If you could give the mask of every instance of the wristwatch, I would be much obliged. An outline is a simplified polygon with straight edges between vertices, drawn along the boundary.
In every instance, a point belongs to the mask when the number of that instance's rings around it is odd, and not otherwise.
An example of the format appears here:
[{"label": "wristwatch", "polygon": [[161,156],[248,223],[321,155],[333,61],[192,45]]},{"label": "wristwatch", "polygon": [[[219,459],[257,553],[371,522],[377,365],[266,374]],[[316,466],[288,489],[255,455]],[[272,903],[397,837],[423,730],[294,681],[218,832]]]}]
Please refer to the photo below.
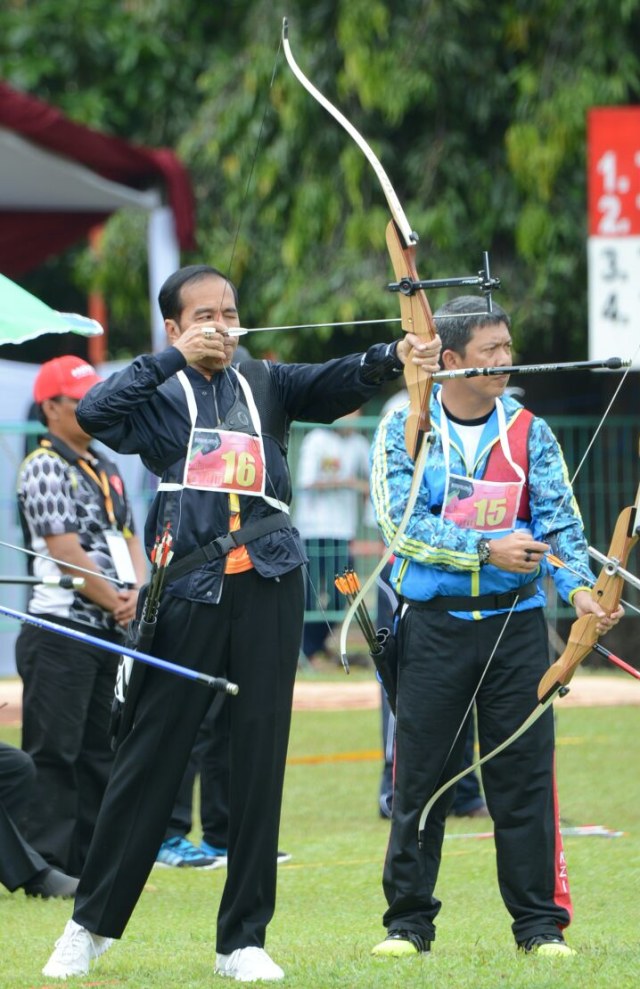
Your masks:
[{"label": "wristwatch", "polygon": [[489,541],[485,538],[481,538],[477,544],[477,550],[479,561],[481,567],[488,563],[490,558],[491,553]]}]

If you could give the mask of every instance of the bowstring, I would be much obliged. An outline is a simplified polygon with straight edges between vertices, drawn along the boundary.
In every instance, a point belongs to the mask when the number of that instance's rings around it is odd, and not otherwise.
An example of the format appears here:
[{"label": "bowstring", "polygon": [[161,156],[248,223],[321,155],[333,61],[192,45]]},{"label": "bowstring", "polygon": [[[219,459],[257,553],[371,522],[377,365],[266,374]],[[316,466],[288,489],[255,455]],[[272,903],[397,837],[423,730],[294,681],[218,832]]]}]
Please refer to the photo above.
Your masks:
[{"label": "bowstring", "polygon": [[552,531],[552,527],[568,496],[570,489],[573,494],[573,487],[577,477],[587,459],[606,420],[631,369],[631,366],[640,352],[640,344],[631,358],[631,364],[627,367],[622,375],[610,401],[607,406],[586,448],[570,481],[569,485],[557,507],[555,512],[549,525],[549,530]]}]

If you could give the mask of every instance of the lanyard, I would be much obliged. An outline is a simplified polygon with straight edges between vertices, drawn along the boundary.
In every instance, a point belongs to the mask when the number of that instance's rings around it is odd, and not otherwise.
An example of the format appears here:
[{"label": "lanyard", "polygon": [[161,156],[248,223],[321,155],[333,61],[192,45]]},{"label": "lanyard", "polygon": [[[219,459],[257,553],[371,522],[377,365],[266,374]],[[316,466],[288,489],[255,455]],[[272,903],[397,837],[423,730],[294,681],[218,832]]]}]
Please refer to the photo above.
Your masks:
[{"label": "lanyard", "polygon": [[94,482],[98,486],[102,493],[104,502],[104,507],[110,523],[112,527],[117,528],[117,521],[115,516],[113,502],[108,478],[104,469],[100,469],[99,475],[88,462],[82,459],[77,460],[78,465]]},{"label": "lanyard", "polygon": [[[506,419],[501,402],[495,400],[499,431],[499,437],[503,455],[514,471],[518,481],[494,481],[455,474],[450,471],[450,441],[448,419],[442,409],[441,436],[444,454],[446,477],[442,516],[462,528],[491,532],[512,530],[516,522],[518,508],[526,478],[523,469],[511,458],[507,434]],[[474,471],[478,460],[474,457]]]},{"label": "lanyard", "polygon": [[[495,406],[498,421],[499,441],[505,458],[514,471],[520,482],[526,481],[524,472],[519,464],[515,463],[511,456],[507,433],[505,412],[502,404],[496,397]],[[450,441],[449,422],[442,402],[441,391],[437,396],[441,406],[441,437],[447,478],[450,474]]]}]

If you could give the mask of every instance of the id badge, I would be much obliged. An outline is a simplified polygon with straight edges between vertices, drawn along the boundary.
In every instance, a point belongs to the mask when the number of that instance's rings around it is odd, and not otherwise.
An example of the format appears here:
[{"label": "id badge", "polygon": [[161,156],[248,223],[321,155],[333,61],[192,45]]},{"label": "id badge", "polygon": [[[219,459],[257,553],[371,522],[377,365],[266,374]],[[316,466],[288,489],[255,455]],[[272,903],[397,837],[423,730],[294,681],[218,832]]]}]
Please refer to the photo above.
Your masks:
[{"label": "id badge", "polygon": [[105,537],[114,566],[118,580],[123,583],[135,586],[137,579],[127,542],[122,532],[118,530],[111,529],[104,532]]}]

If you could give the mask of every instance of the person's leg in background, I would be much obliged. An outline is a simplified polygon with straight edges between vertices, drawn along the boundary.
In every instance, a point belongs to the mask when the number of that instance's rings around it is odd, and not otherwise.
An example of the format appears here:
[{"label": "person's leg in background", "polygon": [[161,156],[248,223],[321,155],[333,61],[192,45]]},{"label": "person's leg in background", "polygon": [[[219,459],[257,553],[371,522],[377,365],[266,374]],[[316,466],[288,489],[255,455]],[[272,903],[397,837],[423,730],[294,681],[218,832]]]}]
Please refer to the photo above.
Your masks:
[{"label": "person's leg in background", "polygon": [[214,699],[205,717],[203,739],[200,743],[200,814],[202,826],[202,839],[200,847],[205,854],[214,856],[222,864],[226,864],[228,844],[229,800],[229,707],[227,699],[223,694]]},{"label": "person's leg in background", "polygon": [[[305,550],[309,561],[305,569],[304,577],[305,585],[305,613],[314,612],[321,610],[322,585],[324,580],[325,566],[325,540],[316,538],[305,540]],[[302,655],[308,664],[314,656],[322,651],[327,634],[327,629],[324,621],[308,620],[305,616],[301,648]]]},{"label": "person's leg in background", "polygon": [[[174,805],[163,843],[158,851],[156,865],[170,867],[211,869],[226,865],[226,833],[228,810],[228,738],[213,738],[214,711],[221,709],[225,699],[224,694],[215,694],[201,723]],[[204,789],[207,795],[210,815],[220,800],[224,817],[223,833],[224,839],[215,850],[204,843],[199,847],[187,838],[193,827],[193,808],[195,779],[200,774],[200,792],[201,818],[203,834],[205,830],[202,806]],[[219,794],[217,781],[210,766],[214,759],[219,761],[221,766],[226,766],[226,777],[221,781]]]},{"label": "person's leg in background", "polygon": [[[36,627],[24,625],[16,642],[16,665],[23,682],[23,711],[22,748],[33,758],[37,772],[25,827],[25,838],[50,864],[68,873],[80,873],[113,759],[108,736],[109,714],[118,661],[98,648],[55,635]],[[96,682],[110,680],[109,697],[92,706]],[[79,824],[82,835],[82,848],[77,842]],[[84,750],[87,732],[89,746]],[[87,787],[87,799],[81,809]]]},{"label": "person's leg in background", "polygon": [[[344,572],[345,568],[351,567],[353,562],[349,552],[349,544],[347,540],[327,537],[305,541],[305,547],[310,561],[305,574],[306,593],[305,598],[305,611],[322,612],[322,619],[304,622],[302,644],[302,653],[307,661],[324,658],[340,664],[336,641],[332,633],[332,620],[329,616],[343,611],[344,599],[335,586],[335,576]],[[351,660],[354,665],[362,665],[362,660],[352,655]]]},{"label": "person's leg in background", "polygon": [[85,862],[97,818],[112,766],[114,755],[106,729],[109,723],[118,660],[110,653],[94,649],[93,661],[95,674],[86,712],[82,743],[77,762],[77,772],[78,799],[76,827],[73,837],[69,871],[74,875],[79,875]]},{"label": "person's leg in background", "polygon": [[382,736],[383,743],[384,761],[380,782],[379,797],[379,811],[382,818],[390,819],[392,809],[393,787],[393,769],[394,751],[395,719],[390,707],[385,690],[380,686],[381,700]]},{"label": "person's leg in background", "polygon": [[[387,819],[391,817],[393,790],[393,775],[395,724],[395,719],[384,689],[381,685],[381,716],[383,759],[384,759],[379,788],[379,812],[381,817]],[[389,582],[392,566],[392,562],[388,562],[377,579],[377,614],[376,625],[377,629],[383,628],[392,629],[394,616],[398,604],[397,597]]]},{"label": "person's leg in background", "polygon": [[20,831],[36,776],[35,766],[29,754],[0,741],[0,881],[11,893],[21,887],[27,895],[46,898],[57,897],[67,898],[73,896],[77,887],[77,880],[49,866],[42,856],[27,843]]}]

